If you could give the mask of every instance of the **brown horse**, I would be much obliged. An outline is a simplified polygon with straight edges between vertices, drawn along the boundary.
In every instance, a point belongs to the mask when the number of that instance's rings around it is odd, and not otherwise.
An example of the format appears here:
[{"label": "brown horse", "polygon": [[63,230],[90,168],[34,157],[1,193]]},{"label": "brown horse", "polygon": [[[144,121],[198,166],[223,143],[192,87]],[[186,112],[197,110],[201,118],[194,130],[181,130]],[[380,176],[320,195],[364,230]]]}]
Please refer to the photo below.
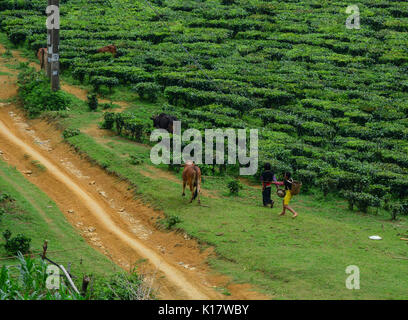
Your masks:
[{"label": "brown horse", "polygon": [[42,69],[47,69],[48,57],[48,52],[47,48],[40,48],[38,51],[37,56],[40,62],[41,68]]},{"label": "brown horse", "polygon": [[190,200],[190,204],[195,198],[198,198],[198,202],[200,205],[200,195],[201,189],[200,191],[201,179],[201,171],[199,167],[195,165],[193,161],[187,161],[184,165],[184,169],[182,174],[183,180],[183,191],[182,196],[185,196],[185,190],[186,184],[188,184],[192,195]]},{"label": "brown horse", "polygon": [[98,53],[102,53],[109,52],[114,56],[112,57],[115,57],[117,53],[117,49],[115,45],[110,45],[103,47],[97,50]]}]

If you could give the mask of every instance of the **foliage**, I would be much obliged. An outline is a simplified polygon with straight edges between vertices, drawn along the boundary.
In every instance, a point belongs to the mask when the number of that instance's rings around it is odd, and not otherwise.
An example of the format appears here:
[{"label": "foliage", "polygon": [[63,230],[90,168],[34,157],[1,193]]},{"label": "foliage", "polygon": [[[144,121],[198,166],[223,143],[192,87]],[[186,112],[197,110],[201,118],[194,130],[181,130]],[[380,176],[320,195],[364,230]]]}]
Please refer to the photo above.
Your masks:
[{"label": "foliage", "polygon": [[76,136],[80,134],[80,130],[78,129],[77,129],[68,128],[63,131],[63,138],[66,139]]},{"label": "foliage", "polygon": [[105,112],[104,115],[104,121],[101,126],[102,129],[108,129],[108,130],[112,129],[115,123],[115,116],[116,114],[112,112]]},{"label": "foliage", "polygon": [[151,102],[156,102],[158,98],[159,94],[161,90],[160,86],[153,82],[141,82],[143,83],[138,83],[133,89],[138,93],[141,98]]},{"label": "foliage", "polygon": [[240,181],[236,179],[233,179],[228,182],[227,186],[229,190],[231,195],[238,195],[239,192],[243,187]]},{"label": "foliage", "polygon": [[183,221],[176,215],[171,215],[173,216],[168,216],[160,222],[164,225],[165,229],[169,230],[173,228],[176,224],[180,223]]},{"label": "foliage", "polygon": [[91,93],[87,95],[87,99],[88,107],[90,111],[96,111],[98,107],[98,103],[97,94],[95,93]]},{"label": "foliage", "polygon": [[7,230],[3,232],[3,236],[6,241],[6,242],[4,246],[7,252],[11,255],[17,255],[18,252],[21,252],[23,254],[28,253],[30,249],[30,245],[31,239],[22,234],[18,234],[18,235],[12,238],[12,234],[7,228]]},{"label": "foliage", "polygon": [[18,253],[19,269],[19,276],[17,277],[13,276],[11,269],[4,264],[0,270],[0,300],[78,300],[76,299],[82,300],[82,296],[70,292],[66,285],[61,280],[59,290],[51,290],[46,288],[47,269],[47,265],[44,261],[31,259],[30,257],[23,257],[21,253]]},{"label": "foliage", "polygon": [[93,287],[94,287],[93,291],[90,295],[90,298],[94,300],[146,300],[154,298],[152,288],[146,287],[141,276],[134,269],[129,273],[119,272],[111,276],[107,279],[97,279]]},{"label": "foliage", "polygon": [[36,72],[34,68],[25,66],[19,74],[18,79],[18,93],[23,103],[23,107],[28,113],[29,117],[35,117],[39,115],[44,111],[52,111],[65,110],[71,102],[71,100],[68,95],[62,91],[53,92],[50,87],[49,80],[40,72]]}]

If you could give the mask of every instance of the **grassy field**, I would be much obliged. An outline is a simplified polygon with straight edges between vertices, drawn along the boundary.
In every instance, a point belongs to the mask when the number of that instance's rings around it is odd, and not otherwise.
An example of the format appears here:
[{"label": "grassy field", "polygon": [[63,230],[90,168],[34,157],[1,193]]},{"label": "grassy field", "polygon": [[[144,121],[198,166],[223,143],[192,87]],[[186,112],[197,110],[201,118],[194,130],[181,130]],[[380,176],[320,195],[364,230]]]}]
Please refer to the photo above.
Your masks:
[{"label": "grassy field", "polygon": [[[73,227],[69,223],[53,201],[39,189],[28,181],[25,177],[14,168],[9,166],[4,162],[0,160],[0,192],[10,194],[15,200],[8,212],[4,214],[0,223],[0,231],[1,233],[8,229],[12,232],[14,236],[21,233],[32,239],[31,244],[32,252],[38,253],[42,251],[42,247],[44,240],[49,240],[47,257],[65,266],[71,263],[71,273],[82,279],[82,274],[92,274],[99,278],[109,275],[120,269],[102,254],[91,248]],[[0,266],[4,265],[16,265],[16,259],[5,259],[8,255],[3,246],[4,241],[3,237],[0,241]]]}]

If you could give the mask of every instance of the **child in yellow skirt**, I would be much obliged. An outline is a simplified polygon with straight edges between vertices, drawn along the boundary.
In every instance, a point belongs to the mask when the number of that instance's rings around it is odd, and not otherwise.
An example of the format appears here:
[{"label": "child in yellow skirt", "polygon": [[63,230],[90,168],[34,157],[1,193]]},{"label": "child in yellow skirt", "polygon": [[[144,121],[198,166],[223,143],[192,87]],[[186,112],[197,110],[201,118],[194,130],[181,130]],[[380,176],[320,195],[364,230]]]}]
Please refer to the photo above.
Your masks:
[{"label": "child in yellow skirt", "polygon": [[292,209],[289,205],[290,201],[292,197],[291,191],[293,180],[291,177],[291,173],[286,171],[284,179],[284,184],[286,192],[286,194],[283,200],[283,210],[280,215],[282,216],[285,215],[286,211],[286,209],[293,213],[293,217],[291,218],[296,218],[298,215],[295,210]]}]

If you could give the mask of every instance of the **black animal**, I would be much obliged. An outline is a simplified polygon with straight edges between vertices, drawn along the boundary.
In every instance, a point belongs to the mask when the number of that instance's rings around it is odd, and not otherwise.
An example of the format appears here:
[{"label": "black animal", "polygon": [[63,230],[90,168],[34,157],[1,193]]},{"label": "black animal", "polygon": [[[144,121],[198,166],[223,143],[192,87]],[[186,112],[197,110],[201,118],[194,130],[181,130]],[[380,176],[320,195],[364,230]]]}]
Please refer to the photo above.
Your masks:
[{"label": "black animal", "polygon": [[164,129],[170,132],[174,131],[173,130],[173,121],[178,121],[178,119],[176,117],[162,113],[161,114],[157,116],[154,116],[150,119],[154,121],[153,122],[154,127],[160,129]]}]

